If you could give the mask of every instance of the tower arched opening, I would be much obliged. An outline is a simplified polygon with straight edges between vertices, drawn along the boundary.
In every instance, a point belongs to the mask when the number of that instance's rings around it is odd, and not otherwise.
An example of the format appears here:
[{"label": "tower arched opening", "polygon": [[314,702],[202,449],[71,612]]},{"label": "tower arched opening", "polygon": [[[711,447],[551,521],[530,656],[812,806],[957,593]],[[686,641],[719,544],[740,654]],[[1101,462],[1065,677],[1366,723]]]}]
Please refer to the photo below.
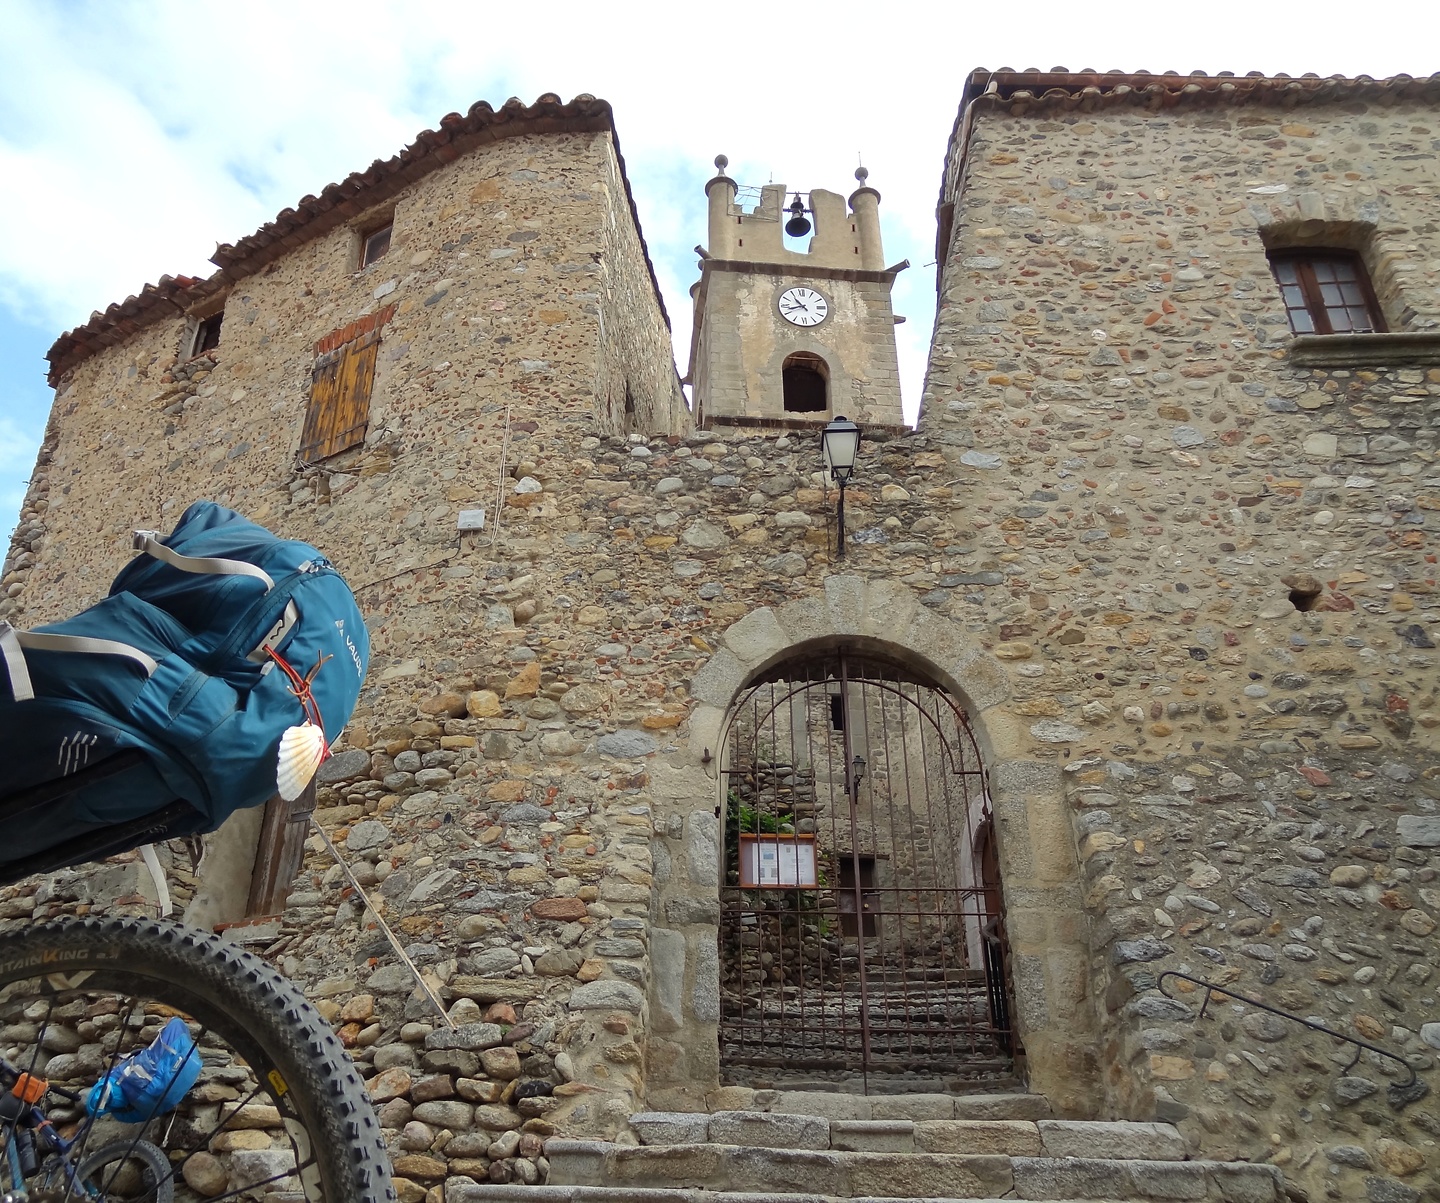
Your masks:
[{"label": "tower arched opening", "polygon": [[829,407],[829,366],[822,357],[811,352],[796,352],[786,357],[782,365],[783,408],[788,413],[825,413]]}]

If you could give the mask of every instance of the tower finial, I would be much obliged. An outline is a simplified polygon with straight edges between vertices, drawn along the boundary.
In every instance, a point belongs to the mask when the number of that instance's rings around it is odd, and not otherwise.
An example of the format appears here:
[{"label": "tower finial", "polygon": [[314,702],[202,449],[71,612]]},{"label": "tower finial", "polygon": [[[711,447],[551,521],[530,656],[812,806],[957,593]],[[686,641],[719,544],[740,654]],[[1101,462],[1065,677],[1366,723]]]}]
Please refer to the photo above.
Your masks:
[{"label": "tower finial", "polygon": [[863,187],[868,179],[869,172],[863,165],[858,166],[854,173],[854,177]]},{"label": "tower finial", "polygon": [[729,163],[728,157],[722,153],[716,156],[714,160],[714,164],[717,169],[718,174],[723,175]]}]

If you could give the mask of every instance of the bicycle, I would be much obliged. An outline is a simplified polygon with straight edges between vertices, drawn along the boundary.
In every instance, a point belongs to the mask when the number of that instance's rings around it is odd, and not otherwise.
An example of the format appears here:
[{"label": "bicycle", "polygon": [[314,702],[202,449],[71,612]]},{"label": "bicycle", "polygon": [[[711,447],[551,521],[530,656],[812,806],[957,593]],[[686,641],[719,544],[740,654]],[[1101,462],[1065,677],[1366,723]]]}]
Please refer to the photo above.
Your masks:
[{"label": "bicycle", "polygon": [[[22,1070],[4,1057],[0,1057],[0,1121],[5,1122],[4,1167],[12,1188],[0,1196],[4,1203],[25,1203],[33,1196],[52,1196],[63,1186],[63,1193],[90,1200],[121,1197],[141,1203],[173,1203],[174,1193],[170,1162],[162,1149],[138,1136],[105,1143],[80,1161],[77,1152],[84,1144],[81,1134],[67,1140],[53,1125],[42,1104],[50,1093],[75,1105],[83,1104],[83,1094],[55,1086]],[[16,1183],[25,1184],[22,1189],[13,1189]]]},{"label": "bicycle", "polygon": [[[394,1198],[388,1158],[363,1082],[332,1030],[292,984],[259,959],[209,933],[160,920],[86,918],[46,923],[0,939],[0,1076],[10,1075],[11,1106],[0,1109],[6,1156],[0,1164],[0,1187],[12,1203],[119,1202],[298,1198],[314,1203],[390,1203]],[[109,1124],[86,1118],[82,1092],[153,1041],[165,1021],[182,1017],[200,1056],[199,1080],[172,1111],[145,1115],[138,1130],[105,1132]],[[27,1134],[36,1140],[32,1158],[24,1156]]]}]

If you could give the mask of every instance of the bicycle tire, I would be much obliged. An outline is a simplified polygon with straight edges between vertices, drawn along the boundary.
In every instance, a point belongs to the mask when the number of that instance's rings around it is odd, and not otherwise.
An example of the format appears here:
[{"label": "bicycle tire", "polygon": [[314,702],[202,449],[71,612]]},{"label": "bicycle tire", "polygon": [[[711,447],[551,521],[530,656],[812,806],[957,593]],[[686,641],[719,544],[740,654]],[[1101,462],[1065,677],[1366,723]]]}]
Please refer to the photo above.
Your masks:
[{"label": "bicycle tire", "polygon": [[[113,1166],[134,1159],[144,1164],[146,1192],[141,1197],[141,1203],[174,1203],[174,1183],[171,1164],[163,1150],[147,1140],[115,1140],[93,1151],[77,1166],[76,1175],[81,1182],[93,1187],[97,1198],[105,1203],[109,1203],[110,1179],[114,1172]],[[77,1203],[82,1197],[76,1194]]]},{"label": "bicycle tire", "polygon": [[0,993],[21,982],[33,982],[33,995],[56,998],[84,991],[143,997],[188,1014],[225,1041],[239,1054],[280,1116],[294,1152],[300,1188],[313,1203],[394,1203],[390,1162],[364,1082],[329,1026],[289,981],[260,959],[212,934],[165,920],[84,918],[53,921],[0,937]]}]

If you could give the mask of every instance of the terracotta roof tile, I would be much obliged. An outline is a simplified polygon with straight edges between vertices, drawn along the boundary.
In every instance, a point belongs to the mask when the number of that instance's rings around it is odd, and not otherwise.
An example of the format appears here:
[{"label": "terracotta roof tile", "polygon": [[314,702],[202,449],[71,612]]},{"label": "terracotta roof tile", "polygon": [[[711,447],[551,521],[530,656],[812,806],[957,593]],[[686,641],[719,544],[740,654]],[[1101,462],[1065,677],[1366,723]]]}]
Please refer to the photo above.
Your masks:
[{"label": "terracotta roof tile", "polygon": [[1181,103],[1242,104],[1247,103],[1288,105],[1338,99],[1361,99],[1378,96],[1440,98],[1440,73],[1426,77],[1402,75],[1379,79],[1364,74],[1356,77],[1249,73],[1240,77],[1228,72],[1211,76],[1203,72],[1134,73],[1029,69],[1019,72],[1004,67],[998,71],[974,70],[965,83],[961,112],[974,105],[1018,112],[1040,105],[1067,111],[1134,105],[1154,108],[1169,107]]},{"label": "terracotta roof tile", "polygon": [[119,342],[139,329],[184,310],[224,289],[232,282],[252,274],[296,246],[321,235],[394,196],[430,172],[483,145],[514,136],[589,131],[610,133],[657,301],[668,327],[669,319],[646,246],[615,131],[610,103],[584,93],[567,103],[548,92],[528,106],[514,97],[496,110],[482,100],[464,114],[450,113],[440,120],[438,129],[420,131],[411,144],[389,159],[380,160],[284,210],[256,232],[231,244],[220,244],[211,258],[219,270],[204,280],[183,276],[162,276],[157,284],[145,284],[140,293],[92,314],[88,322],[58,337],[48,352],[51,386],[67,371],[105,346]]}]

